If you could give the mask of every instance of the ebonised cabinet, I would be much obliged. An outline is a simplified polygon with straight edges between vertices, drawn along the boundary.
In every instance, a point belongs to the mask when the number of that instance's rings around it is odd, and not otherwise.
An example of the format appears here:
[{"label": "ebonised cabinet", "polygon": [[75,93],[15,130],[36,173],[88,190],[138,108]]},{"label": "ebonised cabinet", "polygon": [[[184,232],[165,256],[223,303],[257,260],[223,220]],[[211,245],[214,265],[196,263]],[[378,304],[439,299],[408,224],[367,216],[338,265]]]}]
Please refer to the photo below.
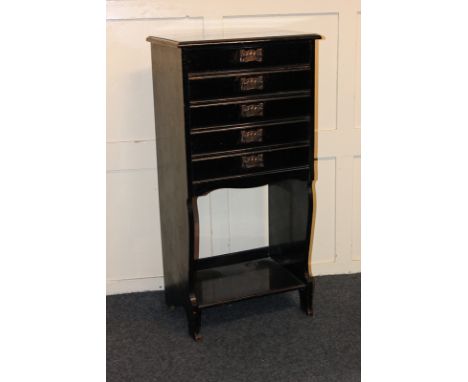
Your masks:
[{"label": "ebonised cabinet", "polygon": [[[201,312],[205,308],[269,294],[298,290],[302,307],[308,315],[312,315],[313,281],[309,268],[309,251],[312,216],[312,182],[314,178],[314,110],[315,42],[321,36],[311,34],[229,39],[194,40],[147,37],[151,45],[162,243],[166,302],[172,306],[183,306],[186,310],[190,334],[196,340],[200,339]],[[246,251],[199,259],[197,197],[219,188],[237,188],[254,187],[268,184],[269,246]]]}]

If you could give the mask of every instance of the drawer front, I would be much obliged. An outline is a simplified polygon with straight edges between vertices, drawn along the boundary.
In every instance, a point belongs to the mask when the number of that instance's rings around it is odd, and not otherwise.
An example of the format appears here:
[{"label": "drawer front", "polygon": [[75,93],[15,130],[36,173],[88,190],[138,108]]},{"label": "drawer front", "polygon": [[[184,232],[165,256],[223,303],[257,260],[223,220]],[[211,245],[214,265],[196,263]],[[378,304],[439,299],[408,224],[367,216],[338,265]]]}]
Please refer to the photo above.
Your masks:
[{"label": "drawer front", "polygon": [[231,97],[242,96],[253,94],[272,93],[270,92],[303,90],[310,89],[312,80],[312,73],[309,68],[295,71],[273,73],[263,72],[234,75],[223,77],[191,79],[189,86],[190,98],[193,100],[202,100]]},{"label": "drawer front", "polygon": [[253,101],[247,101],[217,104],[209,106],[201,106],[191,107],[190,114],[191,127],[203,127],[216,125],[233,124],[282,118],[286,118],[308,116],[312,108],[310,95],[292,98],[278,99],[269,99]]},{"label": "drawer front", "polygon": [[221,178],[214,180],[206,180],[196,181],[192,183],[192,189],[195,195],[204,195],[209,192],[221,188],[235,188],[256,187],[284,180],[285,179],[296,179],[306,181],[311,181],[313,178],[313,166],[298,168],[293,168],[282,171],[264,172],[245,176],[226,178]]},{"label": "drawer front", "polygon": [[226,129],[213,131],[192,132],[191,137],[191,148],[192,154],[200,154],[228,150],[248,148],[269,145],[282,144],[292,142],[305,141],[308,139],[309,125],[308,121],[296,122],[277,124],[267,124],[256,126]]},{"label": "drawer front", "polygon": [[185,56],[186,63],[190,72],[247,68],[254,68],[266,66],[297,64],[310,63],[312,45],[310,41],[288,41],[286,42],[256,43],[239,46],[227,45],[212,47],[195,48],[187,49]]},{"label": "drawer front", "polygon": [[302,166],[306,166],[310,164],[309,154],[310,150],[306,145],[301,147],[287,148],[268,151],[250,151],[243,154],[239,154],[227,156],[220,156],[209,158],[192,159],[192,176],[194,181],[213,179],[217,179],[242,175],[294,168]]}]

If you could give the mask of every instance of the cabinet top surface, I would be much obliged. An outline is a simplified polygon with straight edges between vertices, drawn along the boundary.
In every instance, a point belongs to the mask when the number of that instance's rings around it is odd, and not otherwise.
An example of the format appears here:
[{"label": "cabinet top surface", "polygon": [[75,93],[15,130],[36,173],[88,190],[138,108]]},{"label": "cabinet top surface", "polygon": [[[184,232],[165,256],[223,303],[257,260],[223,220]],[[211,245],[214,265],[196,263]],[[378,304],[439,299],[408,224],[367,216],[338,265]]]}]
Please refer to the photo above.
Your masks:
[{"label": "cabinet top surface", "polygon": [[254,42],[263,42],[287,40],[296,40],[301,39],[310,40],[321,39],[321,36],[317,34],[304,34],[292,31],[283,31],[277,30],[271,31],[263,30],[261,31],[234,31],[217,33],[189,32],[184,32],[154,36],[149,36],[146,40],[152,43],[177,47],[186,47],[204,45],[239,44]]}]

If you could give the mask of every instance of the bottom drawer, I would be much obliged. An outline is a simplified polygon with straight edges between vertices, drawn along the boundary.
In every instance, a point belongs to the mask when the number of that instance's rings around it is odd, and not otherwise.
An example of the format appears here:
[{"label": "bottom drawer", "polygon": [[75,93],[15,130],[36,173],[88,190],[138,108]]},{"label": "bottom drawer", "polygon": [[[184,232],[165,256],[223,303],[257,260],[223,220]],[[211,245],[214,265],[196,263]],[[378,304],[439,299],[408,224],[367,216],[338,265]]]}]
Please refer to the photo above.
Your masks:
[{"label": "bottom drawer", "polygon": [[309,157],[310,149],[308,145],[303,145],[284,148],[271,148],[267,150],[245,151],[241,153],[211,156],[203,157],[192,160],[192,175],[193,181],[208,180],[213,180],[252,174],[305,166],[309,165],[311,161]]},{"label": "bottom drawer", "polygon": [[313,170],[313,166],[301,166],[303,167],[291,168],[269,172],[265,171],[241,176],[220,178],[213,180],[204,180],[192,182],[192,190],[193,194],[198,196],[206,194],[214,190],[222,188],[239,188],[256,187],[283,181],[287,179],[293,179],[305,181],[310,183],[314,179]]}]

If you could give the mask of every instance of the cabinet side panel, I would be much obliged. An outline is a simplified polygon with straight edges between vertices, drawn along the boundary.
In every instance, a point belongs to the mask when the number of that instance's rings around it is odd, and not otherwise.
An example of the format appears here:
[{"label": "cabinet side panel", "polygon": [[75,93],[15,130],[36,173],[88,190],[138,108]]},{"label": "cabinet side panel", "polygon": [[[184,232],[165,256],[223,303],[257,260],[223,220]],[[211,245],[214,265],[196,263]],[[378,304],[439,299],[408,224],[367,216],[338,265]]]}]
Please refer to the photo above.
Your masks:
[{"label": "cabinet side panel", "polygon": [[311,202],[308,182],[294,179],[290,179],[277,182],[269,185],[269,235],[270,255],[281,263],[285,263],[298,277],[302,278],[307,271],[307,267],[310,225],[309,214],[311,207]]},{"label": "cabinet side panel", "polygon": [[185,139],[182,64],[181,51],[177,48],[151,44],[156,136],[157,158],[162,245],[166,298],[167,305],[182,305],[188,297],[189,249],[189,224],[187,208],[187,183]]}]

